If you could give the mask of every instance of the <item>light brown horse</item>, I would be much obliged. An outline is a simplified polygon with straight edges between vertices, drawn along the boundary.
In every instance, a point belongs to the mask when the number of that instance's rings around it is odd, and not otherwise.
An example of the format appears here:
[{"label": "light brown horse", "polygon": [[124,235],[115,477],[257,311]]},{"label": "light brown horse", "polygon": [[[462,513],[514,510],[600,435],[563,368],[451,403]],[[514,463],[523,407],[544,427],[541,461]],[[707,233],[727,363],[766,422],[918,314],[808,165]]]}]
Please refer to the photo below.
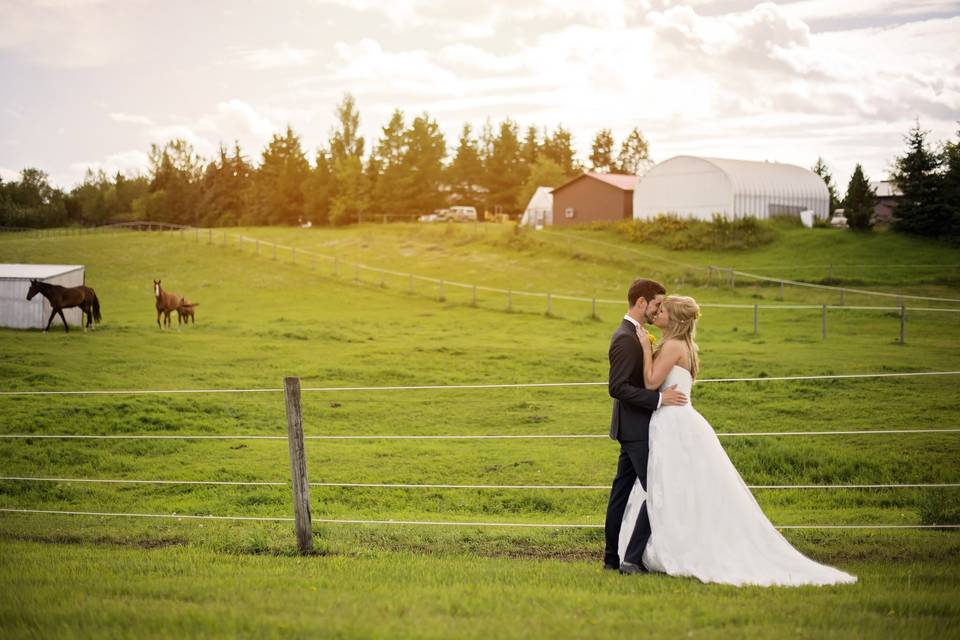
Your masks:
[{"label": "light brown horse", "polygon": [[[153,280],[156,303],[157,317],[158,327],[162,329],[164,325],[170,328],[171,324],[171,312],[179,309],[183,298],[179,295],[173,292],[167,292],[162,289],[160,280]],[[180,316],[178,312],[178,326],[180,323]],[[163,325],[161,324],[161,315],[163,315]]]},{"label": "light brown horse", "polygon": [[177,308],[178,320],[182,320],[183,324],[187,325],[191,319],[194,325],[195,323],[195,307],[200,305],[185,298],[182,298],[180,306]]},{"label": "light brown horse", "polygon": [[49,302],[52,308],[51,314],[44,332],[48,331],[54,317],[59,314],[64,325],[65,332],[70,332],[62,310],[66,308],[79,307],[87,317],[87,321],[84,327],[84,332],[88,328],[93,329],[93,321],[100,322],[101,318],[99,301],[93,289],[85,286],[65,287],[44,282],[37,279],[30,279],[30,287],[25,299],[30,300],[38,293],[44,296]]}]

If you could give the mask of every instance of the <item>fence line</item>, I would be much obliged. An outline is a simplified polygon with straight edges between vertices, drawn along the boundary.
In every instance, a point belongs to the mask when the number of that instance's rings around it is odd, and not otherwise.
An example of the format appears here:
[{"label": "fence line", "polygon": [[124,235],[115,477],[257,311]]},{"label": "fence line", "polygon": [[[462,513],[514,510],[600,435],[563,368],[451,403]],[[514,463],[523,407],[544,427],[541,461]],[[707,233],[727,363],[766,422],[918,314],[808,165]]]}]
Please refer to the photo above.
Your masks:
[{"label": "fence line", "polygon": [[[695,265],[633,249],[633,248],[589,238],[578,237],[577,242],[587,242],[624,251],[674,265],[697,271],[724,272],[734,275],[757,280],[803,287],[884,297],[895,298],[899,300],[905,299],[960,303],[960,299],[910,295],[906,294],[891,293],[810,283],[782,278],[775,278],[752,273],[731,268]],[[557,232],[552,231],[540,232],[556,236],[560,236]]]},{"label": "fence line", "polygon": [[[407,483],[311,482],[310,486],[319,487],[346,488],[426,489],[471,489],[494,490],[610,490],[610,485],[506,485],[484,484]],[[127,479],[30,477],[12,476],[0,476],[0,481],[20,481],[107,484],[234,486],[276,486],[289,487],[291,482],[281,481],[229,481],[183,480]],[[882,489],[921,488],[951,488],[960,487],[960,483],[902,483],[900,484],[842,484],[746,485],[751,489],[776,490],[825,490]]]},{"label": "fence line", "polygon": [[[489,384],[381,386],[325,387],[303,387],[302,392],[355,392],[380,391],[447,390],[469,390],[606,386],[608,382],[598,381],[594,382],[522,383],[493,383]],[[162,395],[175,394],[278,393],[284,390],[279,387],[260,388],[133,390],[106,390],[20,391],[12,390],[0,391],[0,396],[58,396],[81,395]],[[867,379],[897,377],[943,376],[960,375],[960,371],[934,371],[930,372],[903,372],[848,374],[828,374],[818,375],[709,378],[695,380],[697,384],[748,382],[798,381],[853,379]]]},{"label": "fence line", "polygon": [[[298,252],[314,258],[320,258],[330,261],[337,261],[346,266],[368,271],[432,283],[511,296],[516,295],[540,298],[547,298],[588,303],[613,304],[624,307],[625,300],[613,300],[590,297],[564,295],[547,292],[536,292],[478,285],[452,281],[341,260],[336,257],[290,246],[249,237],[245,235],[229,234],[224,231],[223,237],[237,238],[240,242],[257,244],[259,253],[259,244],[273,247],[275,259],[277,250],[290,251],[293,256]],[[895,298],[899,301],[908,299],[960,303],[960,299],[954,299],[870,291],[843,287],[836,287],[768,277],[719,267],[703,267],[657,256],[656,259],[694,270],[724,271],[748,277],[780,283],[846,292]],[[150,224],[179,231],[200,230],[184,225],[175,225],[163,223],[118,223],[109,227],[134,226],[141,227]],[[651,255],[628,248],[591,239],[578,239],[618,248],[641,255]],[[917,308],[916,311],[947,311],[960,312],[960,309]],[[805,306],[794,305],[782,308],[820,308],[821,304]],[[724,305],[705,303],[700,307],[712,307],[723,308]],[[827,308],[846,309],[854,309],[843,304]],[[861,310],[875,310],[870,307],[860,307]],[[882,309],[897,310],[899,306]],[[778,308],[772,304],[768,308]]]},{"label": "fence line", "polygon": [[[609,439],[609,435],[599,434],[530,434],[516,435],[496,434],[492,435],[305,435],[304,440],[529,440],[552,439]],[[45,434],[0,434],[0,439],[81,439],[104,440],[287,440],[287,436],[273,435],[209,435],[129,434]],[[754,432],[720,432],[714,434],[720,437],[752,437],[870,435],[949,433],[960,433],[960,428],[948,428],[944,429],[903,429],[828,431]]]},{"label": "fence line", "polygon": [[[333,524],[404,525],[427,526],[503,527],[563,529],[604,529],[604,524],[558,523],[481,522],[384,520],[313,518],[313,522]],[[152,518],[280,522],[294,522],[294,517],[242,516],[175,514],[166,514],[53,510],[0,508],[0,512],[7,513],[98,516],[105,517],[129,517]],[[779,529],[959,529],[960,525],[956,524],[908,525],[864,524],[862,525],[773,525]]]}]

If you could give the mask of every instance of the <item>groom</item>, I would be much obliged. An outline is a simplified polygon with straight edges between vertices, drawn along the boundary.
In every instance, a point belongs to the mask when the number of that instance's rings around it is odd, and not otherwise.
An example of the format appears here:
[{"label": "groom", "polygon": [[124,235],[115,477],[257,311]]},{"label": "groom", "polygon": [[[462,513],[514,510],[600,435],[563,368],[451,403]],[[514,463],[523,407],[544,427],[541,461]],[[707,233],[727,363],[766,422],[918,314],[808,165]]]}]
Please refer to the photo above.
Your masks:
[{"label": "groom", "polygon": [[638,279],[630,286],[627,297],[629,306],[627,313],[612,338],[609,350],[609,368],[608,391],[614,402],[609,436],[621,444],[616,476],[612,485],[606,516],[604,569],[619,569],[621,573],[630,574],[643,572],[642,555],[651,533],[651,529],[646,504],[642,505],[622,562],[618,554],[618,541],[621,524],[631,490],[638,477],[646,491],[649,422],[653,412],[661,406],[687,404],[687,397],[673,386],[661,392],[646,389],[644,383],[643,353],[636,331],[645,323],[652,323],[665,295],[664,285],[652,280]]}]

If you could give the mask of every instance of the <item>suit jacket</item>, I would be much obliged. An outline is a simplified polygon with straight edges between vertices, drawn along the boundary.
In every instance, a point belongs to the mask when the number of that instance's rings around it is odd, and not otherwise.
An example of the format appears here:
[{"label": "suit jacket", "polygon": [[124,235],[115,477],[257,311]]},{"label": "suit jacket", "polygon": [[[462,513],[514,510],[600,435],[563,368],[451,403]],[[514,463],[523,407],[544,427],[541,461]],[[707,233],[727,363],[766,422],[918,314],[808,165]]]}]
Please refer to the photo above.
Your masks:
[{"label": "suit jacket", "polygon": [[610,430],[610,437],[615,440],[624,441],[647,441],[649,431],[649,421],[660,400],[659,391],[645,389],[643,370],[643,352],[636,334],[635,326],[625,318],[612,336],[609,352],[609,364],[608,391],[613,400],[613,407]]}]

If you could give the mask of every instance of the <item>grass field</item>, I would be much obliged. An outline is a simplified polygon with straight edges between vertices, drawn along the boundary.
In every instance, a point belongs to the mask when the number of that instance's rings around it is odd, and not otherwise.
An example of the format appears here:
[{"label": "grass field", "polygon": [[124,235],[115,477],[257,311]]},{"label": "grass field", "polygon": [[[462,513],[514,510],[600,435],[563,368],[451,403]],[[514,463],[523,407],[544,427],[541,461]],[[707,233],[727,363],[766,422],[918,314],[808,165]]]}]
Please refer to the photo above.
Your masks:
[{"label": "grass field", "polygon": [[[604,381],[607,343],[623,309],[601,304],[593,320],[589,303],[555,300],[547,317],[543,297],[512,297],[482,292],[473,308],[470,289],[433,286],[376,274],[377,267],[490,287],[616,299],[635,274],[654,273],[673,290],[709,303],[780,304],[780,287],[739,281],[734,288],[674,262],[731,267],[766,275],[932,297],[960,298],[959,251],[886,233],[863,239],[842,231],[781,229],[777,242],[757,250],[720,254],[639,247],[606,230],[519,234],[506,227],[390,225],[339,229],[244,229],[243,234],[301,249],[299,256],[262,247],[172,234],[121,233],[68,237],[0,236],[0,262],[82,263],[102,302],[104,322],[93,334],[0,330],[1,390],[277,388],[286,374],[318,387]],[[939,637],[960,635],[960,536],[955,530],[785,530],[802,551],[860,576],[854,587],[819,589],[734,589],[657,576],[629,579],[599,571],[600,530],[315,524],[316,556],[296,558],[292,524],[3,513],[0,519],[0,627],[5,637],[166,637],[199,636],[618,637],[643,628],[664,636]],[[909,311],[905,346],[898,344],[899,317],[892,311],[830,310],[828,337],[822,340],[820,310],[764,310],[755,336],[751,309],[706,308],[699,328],[704,378],[960,370],[960,314]],[[604,434],[610,401],[601,387],[306,393],[303,398],[306,435]],[[312,440],[307,442],[310,479],[315,482],[606,485],[615,466],[616,446],[603,438],[582,440]],[[694,389],[695,404],[720,433],[844,430],[944,429],[958,427],[957,376],[702,384]],[[290,469],[284,440],[55,440],[0,439],[3,476],[71,478],[286,481]],[[0,434],[286,434],[281,393],[218,395],[0,396]],[[960,436],[956,432],[844,436],[727,437],[722,442],[749,485],[960,482]],[[428,489],[312,487],[314,518],[597,524],[602,520],[605,490]],[[290,517],[288,487],[107,484],[0,480],[0,508]],[[756,490],[757,498],[776,525],[960,523],[960,488]],[[156,328],[151,285],[154,278],[197,301],[197,326],[163,333]],[[313,266],[305,250],[371,266],[356,283],[346,267],[334,278],[329,260]],[[783,303],[836,304],[834,293],[787,286]],[[847,305],[891,304],[848,293]]]}]

